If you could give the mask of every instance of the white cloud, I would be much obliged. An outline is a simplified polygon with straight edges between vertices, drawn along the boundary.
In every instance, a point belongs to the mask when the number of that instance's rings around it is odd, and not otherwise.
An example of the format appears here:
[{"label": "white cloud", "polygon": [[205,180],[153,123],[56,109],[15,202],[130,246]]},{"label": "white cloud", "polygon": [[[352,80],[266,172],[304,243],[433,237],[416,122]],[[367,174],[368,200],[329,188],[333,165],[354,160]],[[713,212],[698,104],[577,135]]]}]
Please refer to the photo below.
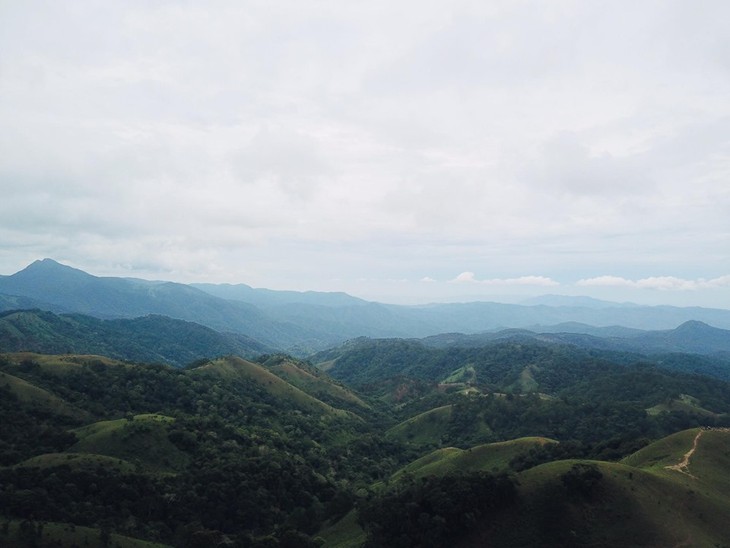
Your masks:
[{"label": "white cloud", "polygon": [[514,278],[498,278],[478,280],[473,272],[466,271],[460,274],[450,282],[455,283],[473,283],[491,286],[531,286],[552,287],[560,285],[559,282],[543,276],[525,276]]},{"label": "white cloud", "polygon": [[[730,3],[710,0],[697,6],[674,0],[662,3],[482,2],[427,3],[405,0],[352,3],[278,1],[246,3],[224,0],[213,4],[75,1],[72,5],[27,0],[0,5],[0,271],[9,271],[38,257],[53,256],[96,271],[145,264],[145,271],[176,272],[283,287],[332,279],[419,280],[424,271],[444,281],[462,265],[494,276],[484,281],[467,274],[461,279],[479,288],[545,287],[611,268],[625,279],[622,287],[721,288],[725,282],[692,280],[695,264],[713,272],[729,272],[730,135],[730,37],[723,23],[730,18]],[[636,265],[678,276],[629,280]],[[604,279],[581,287],[620,287]],[[513,272],[543,272],[545,276],[511,277]],[[421,283],[434,291],[455,286]]]},{"label": "white cloud", "polygon": [[692,291],[702,289],[706,289],[730,287],[730,275],[723,276],[711,279],[700,278],[693,280],[686,279],[670,276],[657,276],[644,278],[636,280],[632,280],[620,277],[612,276],[607,276],[609,275],[579,280],[576,285],[584,287],[598,287],[602,286],[609,287],[622,287],[659,290],[668,291]]}]

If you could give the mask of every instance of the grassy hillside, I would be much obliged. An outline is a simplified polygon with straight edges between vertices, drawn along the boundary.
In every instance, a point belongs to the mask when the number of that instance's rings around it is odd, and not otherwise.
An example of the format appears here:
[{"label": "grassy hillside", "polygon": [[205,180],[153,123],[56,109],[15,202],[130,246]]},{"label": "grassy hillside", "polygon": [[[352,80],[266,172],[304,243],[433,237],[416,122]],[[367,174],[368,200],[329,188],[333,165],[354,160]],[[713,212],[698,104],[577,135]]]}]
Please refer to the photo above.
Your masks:
[{"label": "grassy hillside", "polygon": [[178,449],[169,439],[170,427],[174,419],[160,415],[145,414],[123,419],[97,422],[73,431],[80,440],[67,450],[73,453],[84,453],[107,456],[127,461],[145,470],[164,472],[183,469],[190,461],[189,455]]},{"label": "grassy hillside", "polygon": [[496,473],[509,471],[511,461],[520,455],[527,454],[531,449],[558,442],[545,438],[531,437],[488,444],[479,445],[465,450],[451,447],[437,450],[422,457],[411,463],[394,474],[393,479],[397,479],[405,475],[409,475],[416,478],[432,475],[443,475],[454,472],[481,471]]},{"label": "grassy hillside", "polygon": [[282,379],[258,364],[236,357],[226,357],[217,359],[191,370],[193,374],[213,376],[223,379],[253,382],[274,397],[285,400],[303,409],[334,416],[346,416],[346,412],[335,408],[317,399]]},{"label": "grassy hillside", "polygon": [[[596,546],[600,547],[629,546],[645,547],[666,546],[725,546],[730,536],[730,501],[728,479],[730,430],[693,429],[680,432],[651,444],[620,463],[589,460],[560,460],[539,465],[515,475],[514,496],[505,495],[501,504],[473,509],[481,518],[463,522],[463,514],[452,515],[451,509],[441,507],[438,499],[458,501],[481,492],[475,483],[489,480],[472,474],[478,469],[505,470],[511,457],[535,445],[550,444],[550,439],[529,439],[479,446],[467,451],[451,448],[436,451],[411,463],[395,476],[407,479],[405,484],[396,483],[363,506],[361,518],[370,541],[397,546],[405,534],[413,543],[422,538],[454,546],[530,547],[535,546]],[[347,546],[363,532],[351,516],[323,532],[329,546]],[[490,495],[481,494],[484,505],[490,505]],[[472,487],[465,491],[465,477]],[[456,521],[466,526],[454,529]]]},{"label": "grassy hillside", "polygon": [[[506,546],[711,546],[728,537],[730,433],[721,427],[730,406],[727,385],[714,379],[668,374],[650,366],[612,363],[578,352],[509,344],[471,354],[442,354],[438,361],[408,362],[398,352],[388,355],[403,370],[425,377],[390,376],[366,385],[374,396],[369,399],[302,362],[283,356],[260,357],[259,363],[236,357],[217,358],[187,369],[131,363],[90,355],[47,356],[28,353],[0,354],[0,509],[12,522],[61,523],[179,546],[220,544],[227,538],[240,545],[313,547],[319,528],[328,545],[356,546],[369,538],[371,545]],[[519,393],[533,381],[549,393]],[[407,341],[395,346],[414,357],[420,352]]]},{"label": "grassy hillside", "polygon": [[417,415],[393,427],[386,432],[386,438],[416,445],[439,445],[441,441],[446,435],[451,415],[453,411],[453,406],[449,405],[433,409]]},{"label": "grassy hillside", "polygon": [[39,310],[23,310],[0,313],[0,352],[32,351],[42,353],[52,353],[103,354],[121,359],[143,362],[157,362],[182,366],[199,359],[231,354],[252,357],[272,350],[268,347],[242,334],[221,333],[199,324],[158,315],[152,315],[131,319],[104,320],[78,314],[59,315]]},{"label": "grassy hillside", "polygon": [[69,404],[62,399],[43,389],[15,376],[0,372],[0,385],[21,402],[32,405],[49,413],[66,416],[79,419],[87,418],[89,416],[81,410]]},{"label": "grassy hillside", "polygon": [[[309,536],[327,516],[347,511],[355,485],[367,484],[389,473],[399,464],[393,457],[393,448],[370,426],[350,412],[337,409],[296,388],[261,365],[237,358],[218,359],[193,369],[126,363],[97,356],[50,356],[22,353],[0,355],[0,411],[5,419],[0,432],[0,517],[72,524],[179,545],[216,544],[227,538],[254,545],[270,534],[275,541],[283,534],[298,546],[311,546]],[[351,393],[334,382],[331,394],[349,398]],[[324,373],[311,374],[323,388],[329,383]],[[80,410],[82,414],[69,417],[61,412],[68,408]]]},{"label": "grassy hillside", "polygon": [[336,405],[345,406],[361,410],[367,410],[372,407],[351,390],[327,376],[322,374],[320,370],[293,358],[282,355],[269,356],[261,363],[265,368],[292,385],[321,400]]},{"label": "grassy hillside", "polygon": [[473,536],[493,539],[496,546],[531,546],[535,545],[592,546],[721,546],[730,536],[730,526],[726,519],[730,506],[730,500],[716,489],[700,489],[684,475],[657,473],[623,464],[592,461],[559,461],[536,467],[519,475],[520,503],[509,519],[487,532],[486,528]]}]

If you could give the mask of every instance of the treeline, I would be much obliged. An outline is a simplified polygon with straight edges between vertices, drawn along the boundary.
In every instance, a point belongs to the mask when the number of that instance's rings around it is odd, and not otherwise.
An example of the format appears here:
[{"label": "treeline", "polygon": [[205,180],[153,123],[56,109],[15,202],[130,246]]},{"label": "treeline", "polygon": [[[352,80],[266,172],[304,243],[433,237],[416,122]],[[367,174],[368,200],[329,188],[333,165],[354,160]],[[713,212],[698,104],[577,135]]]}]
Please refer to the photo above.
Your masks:
[{"label": "treeline", "polygon": [[[19,401],[9,386],[0,386],[0,409],[4,417],[0,427],[0,506],[4,515],[13,519],[72,523],[180,546],[192,545],[194,539],[222,538],[236,546],[307,546],[323,522],[351,509],[356,491],[386,477],[415,455],[394,442],[388,442],[368,423],[355,417],[304,412],[295,402],[273,396],[261,385],[246,378],[224,378],[162,366],[106,364],[102,361],[73,365],[61,371],[30,361],[19,363],[3,360],[0,369],[48,391],[81,413],[75,417],[55,412],[37,402]],[[100,463],[85,466],[22,464],[28,457],[70,450],[79,439],[69,430],[95,420],[126,419],[119,431],[128,452],[138,446],[133,436],[150,428],[133,416],[153,412],[175,419],[153,424],[173,446],[186,455],[187,465],[167,466],[146,466],[143,446],[134,470]]]},{"label": "treeline", "polygon": [[442,476],[430,476],[417,481],[406,479],[397,483],[394,488],[372,498],[359,507],[359,521],[367,532],[367,548],[374,548],[386,546],[396,548],[407,548],[415,546],[436,548],[455,544],[478,526],[482,527],[490,521],[499,519],[499,514],[514,503],[517,497],[517,490],[513,479],[505,475],[495,476],[482,471]]}]

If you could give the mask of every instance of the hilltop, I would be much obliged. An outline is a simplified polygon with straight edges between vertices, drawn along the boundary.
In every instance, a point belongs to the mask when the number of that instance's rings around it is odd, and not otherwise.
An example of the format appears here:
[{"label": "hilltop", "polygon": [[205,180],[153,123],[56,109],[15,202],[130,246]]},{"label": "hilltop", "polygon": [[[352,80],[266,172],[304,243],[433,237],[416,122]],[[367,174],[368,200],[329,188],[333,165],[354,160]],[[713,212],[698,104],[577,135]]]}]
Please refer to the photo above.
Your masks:
[{"label": "hilltop", "polygon": [[383,486],[375,497],[359,509],[359,517],[352,513],[322,532],[327,546],[398,545],[404,539],[415,545],[485,546],[504,547],[551,546],[720,546],[730,535],[730,525],[725,518],[730,508],[725,470],[729,463],[725,448],[730,441],[730,431],[693,429],[680,432],[655,442],[619,463],[593,460],[558,460],[528,468],[510,477],[487,475],[481,470],[508,471],[521,452],[556,442],[542,439],[513,441],[471,448],[467,450],[444,449],[418,459],[401,470],[389,486]]}]

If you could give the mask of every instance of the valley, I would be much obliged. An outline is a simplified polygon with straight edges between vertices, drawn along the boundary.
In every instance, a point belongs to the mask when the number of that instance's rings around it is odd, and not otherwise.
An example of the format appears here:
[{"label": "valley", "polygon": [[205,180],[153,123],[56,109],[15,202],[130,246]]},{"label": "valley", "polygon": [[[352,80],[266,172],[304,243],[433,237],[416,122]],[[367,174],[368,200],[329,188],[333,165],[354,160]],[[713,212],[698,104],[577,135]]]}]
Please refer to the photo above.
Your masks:
[{"label": "valley", "polygon": [[[131,282],[146,315],[99,313],[100,303],[112,303],[118,282],[95,279],[61,268],[62,277],[46,273],[35,290],[28,279],[11,287],[22,293],[3,302],[55,303],[44,308],[8,309],[0,315],[0,544],[19,546],[366,546],[591,546],[724,545],[730,536],[726,516],[730,510],[730,390],[729,331],[693,319],[665,330],[571,324],[489,331],[427,333],[436,328],[421,317],[422,338],[395,309],[336,294],[257,291],[247,287],[193,288],[188,319],[163,314],[149,303],[160,302],[160,286]],[[222,322],[231,330],[218,329],[193,312],[204,288],[212,299],[233,298],[219,313],[257,307],[249,321],[262,324],[248,332],[240,319]],[[386,309],[405,337],[379,320]],[[363,336],[372,321],[385,336]],[[337,324],[358,334],[353,339],[332,330]],[[68,299],[68,279],[74,280],[76,297]]]}]

